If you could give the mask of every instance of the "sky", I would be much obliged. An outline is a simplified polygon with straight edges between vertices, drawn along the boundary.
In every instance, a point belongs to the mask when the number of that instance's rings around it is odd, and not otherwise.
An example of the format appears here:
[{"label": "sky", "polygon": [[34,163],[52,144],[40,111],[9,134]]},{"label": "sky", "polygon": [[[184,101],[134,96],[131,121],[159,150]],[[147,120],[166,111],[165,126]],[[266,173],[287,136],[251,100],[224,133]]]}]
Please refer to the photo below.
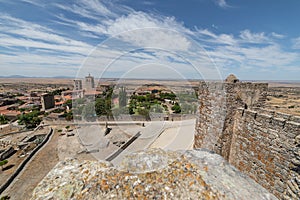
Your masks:
[{"label": "sky", "polygon": [[18,0],[14,1],[6,0],[0,0],[0,76],[20,75],[24,76],[45,77],[65,76],[72,77],[82,77],[90,73],[98,78],[105,77],[123,78],[202,79],[223,79],[232,73],[242,80],[300,80],[300,28],[299,24],[300,14],[300,0],[278,0],[274,1],[268,0],[261,1],[255,0],[152,0],[67,0]]}]

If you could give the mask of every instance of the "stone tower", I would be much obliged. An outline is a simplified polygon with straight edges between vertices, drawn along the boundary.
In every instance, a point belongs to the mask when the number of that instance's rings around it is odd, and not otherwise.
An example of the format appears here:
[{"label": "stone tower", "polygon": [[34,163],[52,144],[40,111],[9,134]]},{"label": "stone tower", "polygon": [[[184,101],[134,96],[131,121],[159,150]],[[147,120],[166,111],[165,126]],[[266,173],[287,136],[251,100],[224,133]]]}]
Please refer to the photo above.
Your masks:
[{"label": "stone tower", "polygon": [[89,74],[89,75],[85,77],[85,89],[87,90],[91,90],[95,88],[94,77]]},{"label": "stone tower", "polygon": [[56,107],[55,106],[55,104],[54,95],[46,93],[41,96],[42,111],[44,111],[48,109]]}]

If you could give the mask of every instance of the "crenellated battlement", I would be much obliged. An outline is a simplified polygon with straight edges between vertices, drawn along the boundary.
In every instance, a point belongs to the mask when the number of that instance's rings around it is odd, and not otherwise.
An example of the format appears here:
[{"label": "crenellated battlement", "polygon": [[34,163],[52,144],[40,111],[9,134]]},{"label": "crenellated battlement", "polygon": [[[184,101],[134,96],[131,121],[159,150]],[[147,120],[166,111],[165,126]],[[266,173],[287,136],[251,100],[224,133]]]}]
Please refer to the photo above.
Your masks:
[{"label": "crenellated battlement", "polygon": [[299,117],[266,109],[258,108],[251,110],[242,108],[238,108],[235,113],[234,128],[232,132],[233,137],[232,137],[229,162],[248,175],[277,196],[283,199],[298,199],[300,190],[299,186],[300,176],[299,177],[300,161],[299,149],[300,143],[300,128]]},{"label": "crenellated battlement", "polygon": [[278,130],[291,127],[290,131],[295,132],[296,135],[300,133],[295,131],[300,128],[300,117],[271,110],[260,108],[256,108],[252,110],[250,110],[242,108],[238,108],[236,111],[236,117],[239,117],[246,118],[250,116],[257,122],[262,124],[263,125],[267,128],[274,129]]}]

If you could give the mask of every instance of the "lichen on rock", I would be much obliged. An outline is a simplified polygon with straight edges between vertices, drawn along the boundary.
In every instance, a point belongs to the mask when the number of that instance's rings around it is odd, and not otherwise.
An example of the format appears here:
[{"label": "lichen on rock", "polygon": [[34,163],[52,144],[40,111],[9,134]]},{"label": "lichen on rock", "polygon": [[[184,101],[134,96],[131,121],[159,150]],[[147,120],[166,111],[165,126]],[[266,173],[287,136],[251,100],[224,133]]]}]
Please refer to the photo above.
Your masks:
[{"label": "lichen on rock", "polygon": [[94,161],[87,161],[80,163],[74,159],[67,160],[58,164],[41,182],[35,189],[33,193],[32,199],[204,199],[261,199],[277,199],[259,185],[227,163],[221,156],[204,150],[194,150],[183,152],[173,152],[154,149],[138,152],[128,156],[123,161],[119,168],[113,167],[110,163],[103,161],[98,162]]}]

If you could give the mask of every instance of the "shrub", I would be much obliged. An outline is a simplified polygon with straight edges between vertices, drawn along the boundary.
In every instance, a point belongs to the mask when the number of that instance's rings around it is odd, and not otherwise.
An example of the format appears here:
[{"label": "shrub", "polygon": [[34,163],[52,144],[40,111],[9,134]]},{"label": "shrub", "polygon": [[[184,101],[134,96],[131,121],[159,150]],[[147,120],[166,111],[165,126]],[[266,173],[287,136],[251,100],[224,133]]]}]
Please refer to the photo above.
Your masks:
[{"label": "shrub", "polygon": [[4,160],[0,161],[0,165],[2,168],[2,172],[3,170],[3,166],[7,164],[8,162],[8,160]]}]

